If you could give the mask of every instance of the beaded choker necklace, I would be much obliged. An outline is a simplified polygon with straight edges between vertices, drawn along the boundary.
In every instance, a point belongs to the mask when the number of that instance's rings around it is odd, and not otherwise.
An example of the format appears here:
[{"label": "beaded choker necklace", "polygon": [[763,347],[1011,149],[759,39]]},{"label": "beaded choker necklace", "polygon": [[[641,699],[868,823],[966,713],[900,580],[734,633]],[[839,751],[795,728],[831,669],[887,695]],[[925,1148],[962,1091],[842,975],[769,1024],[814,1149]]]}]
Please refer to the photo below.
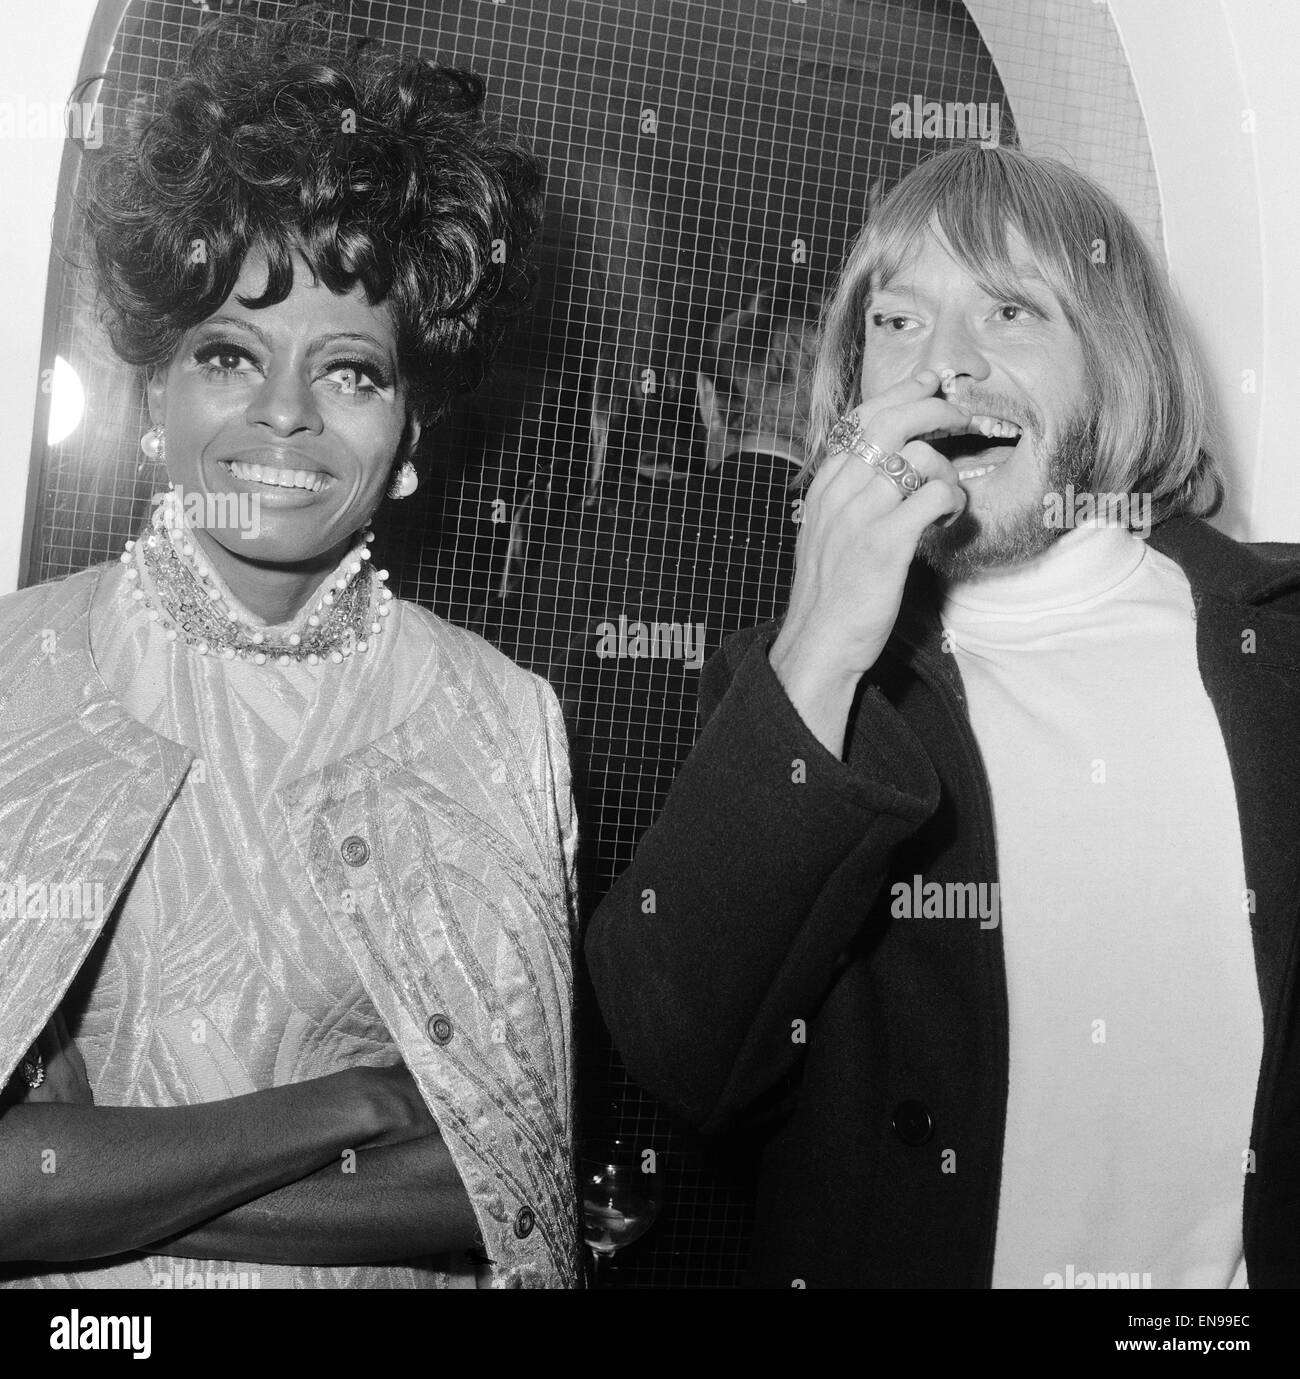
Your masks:
[{"label": "beaded choker necklace", "polygon": [[150,620],[162,624],[170,641],[180,640],[202,654],[263,664],[272,659],[283,666],[295,662],[338,664],[355,653],[364,653],[390,613],[392,594],[384,585],[388,571],[375,571],[369,563],[371,531],[363,532],[361,543],[350,551],[322,587],[323,592],[309,611],[298,615],[286,630],[258,627],[220,581],[186,526],[183,509],[170,492],[156,506],[147,530],[137,539],[128,542],[121,558],[134,600],[144,603]]}]

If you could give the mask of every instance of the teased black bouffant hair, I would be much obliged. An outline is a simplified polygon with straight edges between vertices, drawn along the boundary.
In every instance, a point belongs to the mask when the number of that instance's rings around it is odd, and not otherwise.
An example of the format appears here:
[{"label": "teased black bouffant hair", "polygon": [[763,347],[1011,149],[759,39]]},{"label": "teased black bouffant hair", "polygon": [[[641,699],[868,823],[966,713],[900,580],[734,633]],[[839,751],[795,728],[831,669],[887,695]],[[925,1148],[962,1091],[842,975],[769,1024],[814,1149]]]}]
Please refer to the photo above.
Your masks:
[{"label": "teased black bouffant hair", "polygon": [[387,302],[393,312],[401,371],[415,412],[431,421],[453,395],[478,386],[508,322],[524,306],[533,281],[527,255],[538,229],[543,167],[522,143],[484,121],[484,83],[474,74],[332,34],[329,14],[314,5],[267,24],[226,16],[204,27],[160,108],[131,144],[97,157],[82,202],[112,347],[128,362],[151,369],[172,359],[183,335],[226,301],[250,250],[266,252],[270,275],[263,295],[242,302],[251,308],[279,303],[292,290],[294,253],[333,291],[346,291],[359,283],[372,303]]}]

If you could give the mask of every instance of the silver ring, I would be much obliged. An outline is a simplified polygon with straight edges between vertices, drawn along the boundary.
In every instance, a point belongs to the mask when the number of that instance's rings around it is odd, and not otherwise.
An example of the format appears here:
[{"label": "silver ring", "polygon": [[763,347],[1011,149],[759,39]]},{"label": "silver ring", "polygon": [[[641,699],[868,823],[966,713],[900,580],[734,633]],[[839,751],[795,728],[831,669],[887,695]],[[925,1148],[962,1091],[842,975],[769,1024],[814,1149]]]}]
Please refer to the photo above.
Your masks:
[{"label": "silver ring", "polygon": [[35,1042],[21,1061],[19,1067],[19,1071],[29,1089],[39,1088],[45,1080],[45,1065],[39,1049],[39,1044]]},{"label": "silver ring", "polygon": [[850,452],[891,480],[904,499],[918,491],[925,484],[921,474],[901,454],[886,451],[864,438],[858,419],[850,414],[840,418],[827,436],[830,453]]}]

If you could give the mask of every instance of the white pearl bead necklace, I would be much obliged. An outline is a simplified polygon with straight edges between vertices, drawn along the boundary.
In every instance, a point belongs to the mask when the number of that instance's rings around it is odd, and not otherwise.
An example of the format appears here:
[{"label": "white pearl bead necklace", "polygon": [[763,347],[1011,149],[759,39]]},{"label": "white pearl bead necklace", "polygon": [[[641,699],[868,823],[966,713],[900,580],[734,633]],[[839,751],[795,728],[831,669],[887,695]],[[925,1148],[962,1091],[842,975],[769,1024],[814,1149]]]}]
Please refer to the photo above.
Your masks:
[{"label": "white pearl bead necklace", "polygon": [[[156,506],[148,531],[140,538],[127,541],[121,558],[133,600],[144,603],[151,621],[161,623],[169,641],[182,640],[201,655],[214,655],[226,660],[242,659],[257,664],[340,664],[355,653],[365,653],[391,613],[392,591],[385,587],[389,571],[368,566],[373,532],[364,530],[360,544],[343,558],[305,619],[300,616],[294,624],[300,629],[275,639],[251,622],[230,601],[194,541],[175,496],[168,492]],[[145,588],[150,584],[157,600]]]}]

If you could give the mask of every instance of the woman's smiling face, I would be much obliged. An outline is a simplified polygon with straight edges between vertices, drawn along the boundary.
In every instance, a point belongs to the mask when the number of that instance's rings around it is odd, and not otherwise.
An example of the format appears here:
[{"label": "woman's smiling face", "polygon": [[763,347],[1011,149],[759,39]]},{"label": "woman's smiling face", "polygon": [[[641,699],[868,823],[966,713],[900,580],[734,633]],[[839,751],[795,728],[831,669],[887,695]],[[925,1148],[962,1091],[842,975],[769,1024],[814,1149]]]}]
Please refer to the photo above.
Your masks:
[{"label": "woman's smiling face", "polygon": [[267,281],[265,258],[250,254],[227,302],[212,316],[188,332],[172,362],[149,382],[150,416],[165,428],[166,466],[171,482],[186,495],[201,494],[206,513],[256,512],[252,536],[234,526],[209,525],[207,540],[242,560],[273,564],[311,563],[342,552],[381,502],[396,459],[407,457],[419,436],[419,423],[410,415],[398,369],[396,333],[388,307],[369,303],[360,285],[341,295],[316,282],[305,263],[296,259],[293,288],[282,303],[253,309],[240,304],[239,297],[257,298]]}]

